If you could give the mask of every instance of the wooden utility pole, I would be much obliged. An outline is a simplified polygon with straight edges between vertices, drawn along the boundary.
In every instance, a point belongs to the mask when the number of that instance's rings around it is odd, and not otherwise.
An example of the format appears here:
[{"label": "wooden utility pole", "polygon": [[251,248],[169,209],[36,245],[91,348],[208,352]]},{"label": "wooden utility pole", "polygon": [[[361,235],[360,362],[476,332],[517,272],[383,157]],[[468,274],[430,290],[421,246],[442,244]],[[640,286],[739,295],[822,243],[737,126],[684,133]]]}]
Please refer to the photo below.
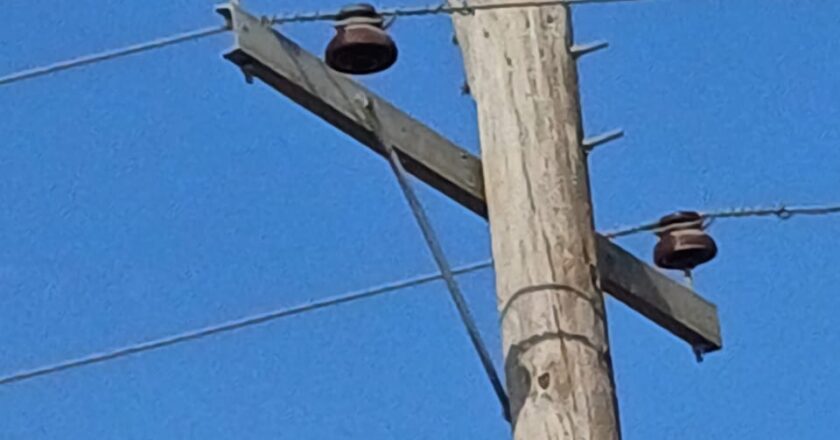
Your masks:
[{"label": "wooden utility pole", "polygon": [[[458,41],[463,53],[471,93],[477,102],[485,188],[497,282],[497,303],[501,318],[506,374],[514,439],[526,440],[573,439],[612,440],[620,437],[613,378],[605,322],[605,308],[597,274],[597,258],[580,111],[576,64],[570,49],[572,45],[571,14],[567,6],[479,10],[468,16],[454,17]],[[472,6],[490,3],[485,0],[470,0]]]},{"label": "wooden utility pole", "polygon": [[[235,3],[217,7],[235,36],[235,43],[224,57],[242,69],[247,79],[256,78],[382,156],[388,154],[385,144],[401,159],[406,171],[480,216],[490,218],[514,438],[522,440],[565,439],[612,440],[620,437],[601,289],[688,344],[699,355],[723,348],[717,306],[593,231],[585,150],[621,135],[615,132],[582,140],[575,57],[605,47],[605,42],[571,47],[570,13],[566,7],[555,6],[476,9],[473,15],[455,16],[456,30],[464,54],[470,85],[478,104],[483,160],[458,146],[354,80],[331,70],[323,61],[271,27],[271,21],[251,15]],[[491,4],[486,0],[469,0],[475,6]]]}]

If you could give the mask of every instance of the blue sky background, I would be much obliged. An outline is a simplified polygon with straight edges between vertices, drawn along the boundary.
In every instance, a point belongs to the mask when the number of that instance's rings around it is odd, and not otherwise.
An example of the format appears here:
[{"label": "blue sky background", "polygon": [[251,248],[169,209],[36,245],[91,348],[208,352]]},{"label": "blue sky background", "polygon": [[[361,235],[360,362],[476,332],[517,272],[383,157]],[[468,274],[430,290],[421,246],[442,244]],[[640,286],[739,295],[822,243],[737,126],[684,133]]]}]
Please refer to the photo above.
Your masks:
[{"label": "blue sky background", "polygon": [[[263,85],[245,86],[240,73],[220,56],[232,43],[228,34],[3,88],[0,95],[0,375],[435,269],[385,162]],[[590,157],[597,225],[603,230],[650,220],[672,210],[840,201],[840,72],[839,3],[822,1],[659,1],[575,7],[576,40],[608,39],[612,48],[580,62],[586,132],[591,135],[620,126],[628,135]],[[441,282],[196,342],[0,388],[0,438],[5,439],[321,439],[504,439],[509,435],[497,404]],[[685,345],[614,300],[609,301],[610,328],[624,439],[831,439],[840,427],[838,251],[840,218],[721,220],[711,229],[721,249],[718,259],[697,271],[697,289],[719,305],[726,347],[698,365]],[[219,22],[207,0],[38,2],[7,0],[0,35],[0,74]],[[458,92],[464,76],[448,17],[400,19],[392,30],[402,55],[394,69],[362,82],[463,146],[478,151],[474,104]],[[466,263],[490,256],[486,223],[423,186],[420,191],[453,263]],[[501,361],[491,271],[462,277],[462,283],[499,365]],[[259,13],[338,8],[342,2],[248,0],[246,6]],[[283,31],[319,54],[333,32],[327,23],[287,26]],[[643,234],[620,242],[648,261],[655,237]]]}]

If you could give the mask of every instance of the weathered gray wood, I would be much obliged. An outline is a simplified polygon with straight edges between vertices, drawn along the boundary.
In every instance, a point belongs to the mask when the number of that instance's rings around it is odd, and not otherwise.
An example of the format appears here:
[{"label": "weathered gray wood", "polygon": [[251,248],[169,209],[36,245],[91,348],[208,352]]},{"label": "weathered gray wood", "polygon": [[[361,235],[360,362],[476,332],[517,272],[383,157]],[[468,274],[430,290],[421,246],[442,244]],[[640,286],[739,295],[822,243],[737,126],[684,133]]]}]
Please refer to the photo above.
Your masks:
[{"label": "weathered gray wood", "polygon": [[[409,116],[351,79],[330,70],[320,60],[254,17],[233,6],[220,7],[220,12],[231,20],[236,37],[235,48],[224,56],[231,61],[328,122],[383,156],[380,138],[392,144],[405,160],[407,171],[472,211],[486,218],[487,214],[480,159]],[[722,348],[716,308],[689,289],[674,282],[604,238],[600,236],[596,243],[597,253],[603,264],[599,264],[598,271],[604,288],[614,296],[693,346],[704,347],[707,352]],[[367,97],[381,123],[382,135],[377,137],[374,125],[364,109],[363,100],[355,97]],[[635,278],[633,274],[646,274],[647,284]]]},{"label": "weathered gray wood", "polygon": [[600,272],[610,276],[602,276],[602,287],[614,297],[690,344],[697,352],[704,353],[720,349],[722,344],[717,309],[715,305],[707,301],[688,288],[672,280],[648,265],[642,263],[635,257],[620,247],[613,244],[600,235],[597,239],[598,263]]},{"label": "weathered gray wood", "polygon": [[[224,56],[241,67],[246,74],[260,79],[297,103],[384,156],[383,143],[390,143],[403,159],[406,170],[471,210],[481,215],[485,215],[485,206],[481,196],[484,192],[480,160],[344,75],[331,70],[322,61],[256,18],[244,12],[237,5],[227,5],[219,8],[219,12],[230,18],[236,37],[236,47]],[[371,111],[376,115],[376,119],[371,118]]]},{"label": "weathered gray wood", "polygon": [[[604,299],[596,274],[598,264],[578,92],[577,70],[571,47],[571,13],[567,5],[548,7],[524,7],[477,12],[473,15],[453,17],[472,96],[476,99],[496,283],[506,373],[514,440],[619,440],[618,412],[607,331]],[[517,0],[470,0],[472,5],[513,3]]]}]

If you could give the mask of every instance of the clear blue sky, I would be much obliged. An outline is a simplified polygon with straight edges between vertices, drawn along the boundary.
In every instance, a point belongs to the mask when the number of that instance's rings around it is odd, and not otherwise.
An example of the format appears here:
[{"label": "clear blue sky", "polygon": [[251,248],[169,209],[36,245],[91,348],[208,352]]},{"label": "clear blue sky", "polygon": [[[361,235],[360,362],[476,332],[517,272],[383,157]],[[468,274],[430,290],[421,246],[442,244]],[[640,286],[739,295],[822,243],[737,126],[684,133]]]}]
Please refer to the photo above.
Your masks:
[{"label": "clear blue sky", "polygon": [[[0,375],[435,269],[385,162],[263,85],[246,86],[233,66],[220,58],[232,38],[223,36],[0,88]],[[628,135],[591,156],[591,170],[598,228],[603,229],[650,220],[674,209],[708,210],[735,206],[840,200],[840,64],[839,3],[823,1],[714,1],[658,0],[633,4],[577,6],[575,10],[577,41],[607,38],[612,48],[580,62],[585,123],[589,135],[620,126]],[[163,350],[0,388],[0,438],[5,439],[474,439],[506,439],[509,431],[441,282]],[[722,250],[717,260],[697,272],[697,289],[719,305],[726,347],[698,365],[685,345],[614,300],[608,306],[624,439],[822,439],[834,437],[840,426],[839,252],[840,218],[720,221],[711,229]],[[14,0],[5,4],[0,39],[0,73],[220,22],[207,0],[38,2]],[[402,52],[398,64],[385,74],[363,79],[366,84],[457,142],[477,152],[474,104],[458,92],[464,75],[448,17],[400,19],[392,30]],[[489,257],[487,227],[481,220],[425,187],[420,190],[454,264]],[[497,362],[501,363],[491,271],[461,278]],[[247,6],[260,13],[337,8],[341,2],[249,0]],[[333,30],[324,23],[288,26],[286,32],[319,54]],[[643,235],[620,242],[648,261],[655,237]]]}]

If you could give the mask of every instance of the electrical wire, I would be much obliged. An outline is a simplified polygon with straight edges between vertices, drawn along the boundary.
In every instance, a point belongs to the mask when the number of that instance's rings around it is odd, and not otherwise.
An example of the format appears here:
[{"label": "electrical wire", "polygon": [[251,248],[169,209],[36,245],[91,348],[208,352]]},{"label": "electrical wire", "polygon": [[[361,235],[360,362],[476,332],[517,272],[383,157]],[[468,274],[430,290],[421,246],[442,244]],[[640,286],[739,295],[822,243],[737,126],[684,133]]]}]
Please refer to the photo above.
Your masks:
[{"label": "electrical wire", "polygon": [[[444,278],[439,272],[410,278],[336,296],[306,304],[276,310],[185,332],[108,351],[19,372],[0,378],[0,386],[48,375],[141,353],[240,329],[328,307],[351,302],[429,283]],[[492,267],[492,261],[480,261],[453,269],[452,274],[460,275]]]},{"label": "electrical wire", "polygon": [[[229,30],[228,25],[208,27],[159,38],[145,42],[77,57],[47,65],[11,73],[0,77],[0,86],[3,86],[72,69],[162,48],[215,35]],[[514,3],[448,6],[444,4],[435,6],[394,8],[381,11],[381,15],[388,17],[404,17],[446,14],[469,14],[483,10],[534,7],[544,7],[560,5],[631,2],[637,2],[643,0],[548,0],[544,1],[529,1]],[[340,12],[306,12],[288,15],[276,14],[269,19],[272,24],[303,23],[321,21],[334,21]]]},{"label": "electrical wire", "polygon": [[[445,3],[431,6],[403,7],[384,9],[377,12],[384,17],[411,17],[437,15],[470,15],[478,11],[508,9],[532,7],[544,7],[564,5],[597,4],[632,2],[638,2],[643,0],[540,0],[535,1],[520,1],[504,3],[488,3],[472,5],[467,3],[453,6]],[[275,15],[269,20],[274,24],[280,24],[325,21],[335,21],[339,16],[339,12],[315,12],[296,13],[289,15]]]},{"label": "electrical wire", "polygon": [[[737,208],[712,212],[700,213],[701,219],[708,220],[731,218],[761,217],[774,216],[780,219],[785,220],[798,215],[809,216],[820,216],[825,215],[840,214],[840,204],[835,205],[809,206],[802,206],[788,207],[783,205],[775,208]],[[614,238],[632,235],[638,233],[651,231],[655,232],[661,229],[659,221],[640,224],[642,225],[618,229],[614,231],[604,233],[603,235],[608,238]]]},{"label": "electrical wire", "polygon": [[48,65],[25,70],[0,77],[0,86],[6,85],[67,70],[148,51],[162,48],[219,34],[228,30],[226,26],[216,26],[204,28],[160,38],[146,42],[78,57]]}]

